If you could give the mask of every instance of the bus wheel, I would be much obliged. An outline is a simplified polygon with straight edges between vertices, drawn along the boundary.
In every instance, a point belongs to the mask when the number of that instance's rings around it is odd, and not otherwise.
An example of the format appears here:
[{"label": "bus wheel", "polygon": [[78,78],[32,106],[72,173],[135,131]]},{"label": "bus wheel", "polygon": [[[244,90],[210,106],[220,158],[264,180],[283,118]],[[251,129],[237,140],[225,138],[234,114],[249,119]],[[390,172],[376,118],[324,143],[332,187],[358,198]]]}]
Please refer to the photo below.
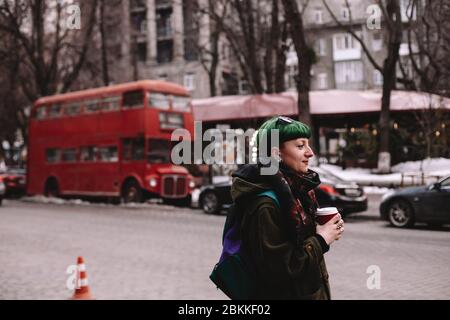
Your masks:
[{"label": "bus wheel", "polygon": [[133,180],[129,180],[124,187],[122,197],[124,203],[129,203],[133,202],[137,203],[141,203],[143,199],[142,191],[139,185],[136,181]]},{"label": "bus wheel", "polygon": [[60,193],[59,192],[59,186],[57,181],[55,178],[51,178],[47,180],[45,187],[44,194],[46,197],[55,198],[59,197]]}]

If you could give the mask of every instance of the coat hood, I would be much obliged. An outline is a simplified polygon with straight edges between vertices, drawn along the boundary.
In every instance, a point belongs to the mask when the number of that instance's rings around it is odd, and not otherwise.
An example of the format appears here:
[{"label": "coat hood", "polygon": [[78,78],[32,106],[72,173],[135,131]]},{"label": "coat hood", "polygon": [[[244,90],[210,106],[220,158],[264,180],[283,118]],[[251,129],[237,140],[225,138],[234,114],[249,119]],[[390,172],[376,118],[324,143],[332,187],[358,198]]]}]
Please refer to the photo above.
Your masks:
[{"label": "coat hood", "polygon": [[231,196],[234,202],[241,198],[248,196],[252,196],[265,191],[270,190],[270,184],[261,177],[259,167],[256,165],[245,165],[236,171],[233,175],[233,179],[231,189]]}]

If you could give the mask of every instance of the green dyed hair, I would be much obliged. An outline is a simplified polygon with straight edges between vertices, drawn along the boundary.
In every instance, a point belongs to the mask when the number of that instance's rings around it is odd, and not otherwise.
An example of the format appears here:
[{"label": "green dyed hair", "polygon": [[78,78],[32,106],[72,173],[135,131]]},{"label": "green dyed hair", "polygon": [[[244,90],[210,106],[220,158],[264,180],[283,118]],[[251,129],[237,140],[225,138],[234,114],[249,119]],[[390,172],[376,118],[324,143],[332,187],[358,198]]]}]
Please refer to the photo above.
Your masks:
[{"label": "green dyed hair", "polygon": [[259,147],[262,139],[267,139],[268,145],[272,145],[270,142],[271,130],[278,129],[279,131],[279,141],[280,147],[283,142],[300,138],[305,138],[309,139],[311,136],[311,131],[310,127],[303,123],[286,117],[273,117],[262,124],[258,131],[257,138],[257,143]]}]

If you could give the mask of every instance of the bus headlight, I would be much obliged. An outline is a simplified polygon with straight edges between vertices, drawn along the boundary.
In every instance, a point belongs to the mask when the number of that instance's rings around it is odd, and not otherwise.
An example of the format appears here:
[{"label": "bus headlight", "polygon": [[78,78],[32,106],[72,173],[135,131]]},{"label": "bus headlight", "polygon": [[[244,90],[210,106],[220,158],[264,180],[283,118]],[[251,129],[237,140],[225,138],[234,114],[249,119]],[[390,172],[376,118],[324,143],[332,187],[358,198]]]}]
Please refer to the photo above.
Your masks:
[{"label": "bus headlight", "polygon": [[157,180],[155,178],[151,178],[149,181],[149,184],[151,188],[155,188],[157,185]]},{"label": "bus headlight", "polygon": [[192,189],[195,188],[195,182],[191,180],[189,183],[189,187]]}]

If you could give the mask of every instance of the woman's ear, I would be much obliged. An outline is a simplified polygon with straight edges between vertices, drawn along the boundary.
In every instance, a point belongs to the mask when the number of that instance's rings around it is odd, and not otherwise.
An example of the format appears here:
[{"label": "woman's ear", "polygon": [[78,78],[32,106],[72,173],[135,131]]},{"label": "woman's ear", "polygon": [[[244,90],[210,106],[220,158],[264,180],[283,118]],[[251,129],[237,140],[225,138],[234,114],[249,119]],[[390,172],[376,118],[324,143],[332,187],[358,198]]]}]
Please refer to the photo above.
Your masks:
[{"label": "woman's ear", "polygon": [[280,148],[276,147],[272,147],[271,152],[271,156],[275,159],[277,159],[280,163],[281,159],[281,153]]}]

